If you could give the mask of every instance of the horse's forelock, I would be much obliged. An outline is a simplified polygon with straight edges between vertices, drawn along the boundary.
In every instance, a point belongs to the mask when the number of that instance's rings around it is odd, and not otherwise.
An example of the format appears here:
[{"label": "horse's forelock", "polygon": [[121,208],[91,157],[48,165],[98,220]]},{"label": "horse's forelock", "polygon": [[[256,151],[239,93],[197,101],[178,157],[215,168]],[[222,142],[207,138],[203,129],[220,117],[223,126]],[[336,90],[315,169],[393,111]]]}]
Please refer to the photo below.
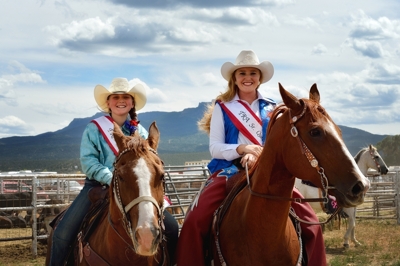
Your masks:
[{"label": "horse's forelock", "polygon": [[143,154],[147,149],[147,143],[143,138],[136,136],[134,137],[130,137],[130,139],[127,143],[127,148],[133,150],[139,155]]},{"label": "horse's forelock", "polygon": [[369,148],[369,150],[375,153],[376,151],[377,153],[377,148],[371,144],[370,144],[368,148]]}]

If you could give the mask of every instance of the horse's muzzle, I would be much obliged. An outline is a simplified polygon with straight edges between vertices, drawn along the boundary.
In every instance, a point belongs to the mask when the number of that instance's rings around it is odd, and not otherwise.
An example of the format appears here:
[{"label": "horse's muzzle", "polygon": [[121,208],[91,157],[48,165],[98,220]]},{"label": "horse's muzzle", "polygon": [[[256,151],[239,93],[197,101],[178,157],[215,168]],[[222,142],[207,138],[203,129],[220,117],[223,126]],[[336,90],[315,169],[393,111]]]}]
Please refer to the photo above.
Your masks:
[{"label": "horse's muzzle", "polygon": [[366,179],[365,176],[363,181],[358,181],[351,189],[349,193],[343,193],[339,190],[334,190],[334,194],[337,200],[338,204],[342,207],[350,208],[351,207],[355,207],[363,203],[365,195],[368,190],[370,186],[370,182],[367,177]]},{"label": "horse's muzzle", "polygon": [[161,242],[162,238],[161,228],[159,226],[155,227],[156,226],[151,226],[149,227],[139,227],[136,229],[135,236],[134,247],[136,251],[137,254],[144,256],[153,256],[157,252],[158,246]]}]

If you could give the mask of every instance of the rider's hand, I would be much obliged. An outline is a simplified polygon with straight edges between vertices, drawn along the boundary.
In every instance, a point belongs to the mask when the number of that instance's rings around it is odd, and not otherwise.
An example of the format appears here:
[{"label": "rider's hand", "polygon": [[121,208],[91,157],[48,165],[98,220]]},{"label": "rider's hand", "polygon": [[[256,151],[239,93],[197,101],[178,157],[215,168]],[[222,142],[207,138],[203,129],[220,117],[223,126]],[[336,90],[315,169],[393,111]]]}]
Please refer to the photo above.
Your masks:
[{"label": "rider's hand", "polygon": [[248,153],[249,154],[245,154],[242,158],[240,162],[243,167],[245,168],[247,162],[248,168],[249,168],[253,167],[255,163],[258,158],[259,157],[252,154]]}]

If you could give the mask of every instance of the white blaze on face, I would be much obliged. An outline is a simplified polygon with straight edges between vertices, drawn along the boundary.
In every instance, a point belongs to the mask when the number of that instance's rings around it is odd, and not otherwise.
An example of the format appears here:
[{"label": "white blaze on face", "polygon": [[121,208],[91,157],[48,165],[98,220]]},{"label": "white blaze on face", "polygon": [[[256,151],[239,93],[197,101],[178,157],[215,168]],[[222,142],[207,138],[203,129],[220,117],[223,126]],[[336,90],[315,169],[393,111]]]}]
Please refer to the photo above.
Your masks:
[{"label": "white blaze on face", "polygon": [[[137,176],[137,181],[139,189],[139,196],[152,196],[151,193],[150,184],[151,178],[151,174],[145,160],[142,158],[140,158],[137,163],[133,170]],[[138,204],[139,210],[138,228],[146,229],[151,227],[154,219],[154,214],[153,209],[154,207],[152,202],[147,201],[143,201]]]},{"label": "white blaze on face", "polygon": [[334,125],[331,121],[328,121],[330,126],[333,129],[330,131],[334,132],[335,137],[338,139],[341,144],[341,148],[346,155],[348,157],[352,164],[354,169],[357,171],[359,176],[362,177],[362,180],[361,180],[365,188],[368,189],[370,185],[370,181],[369,180],[360,170],[353,157],[348,150],[344,142],[337,132]]}]

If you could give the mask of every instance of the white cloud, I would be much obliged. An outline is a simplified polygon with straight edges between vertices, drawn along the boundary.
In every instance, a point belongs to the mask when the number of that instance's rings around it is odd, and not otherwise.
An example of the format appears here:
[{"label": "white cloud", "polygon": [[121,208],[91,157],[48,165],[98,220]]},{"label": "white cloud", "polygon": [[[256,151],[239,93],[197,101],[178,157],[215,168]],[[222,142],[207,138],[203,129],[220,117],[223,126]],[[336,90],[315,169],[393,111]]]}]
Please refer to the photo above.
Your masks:
[{"label": "white cloud", "polygon": [[400,38],[400,20],[391,20],[386,17],[381,17],[377,19],[374,19],[367,15],[363,10],[359,10],[356,14],[352,14],[352,18],[350,36],[353,38],[358,38],[374,40],[378,39],[395,38]]},{"label": "white cloud", "polygon": [[368,57],[375,58],[380,58],[385,56],[390,56],[390,53],[386,52],[382,47],[381,43],[376,41],[361,40],[355,39],[351,39],[349,40],[348,41],[349,45],[355,50],[361,54]]},{"label": "white cloud", "polygon": [[322,44],[318,43],[320,44],[317,44],[317,45],[313,47],[311,52],[312,54],[321,55],[326,54],[328,51],[327,47]]},{"label": "white cloud", "polygon": [[234,62],[237,55],[242,49],[253,49],[261,60],[271,61],[275,68],[274,78],[259,88],[263,94],[279,102],[278,81],[294,95],[305,97],[312,83],[317,83],[325,107],[338,124],[355,127],[362,126],[384,134],[379,124],[400,123],[398,112],[400,96],[400,47],[398,43],[400,34],[400,2],[385,0],[346,1],[324,2],[313,0],[296,1],[292,0],[204,1],[197,0],[156,2],[140,0],[136,1],[83,1],[71,0],[53,2],[46,1],[25,3],[23,10],[16,1],[9,1],[3,6],[8,12],[0,16],[0,29],[1,36],[5,36],[0,43],[0,106],[2,113],[0,120],[15,116],[27,124],[23,131],[9,128],[9,134],[26,135],[58,130],[75,118],[88,117],[98,112],[93,96],[93,89],[96,84],[102,84],[107,87],[114,77],[125,77],[132,82],[141,82],[146,85],[148,101],[142,112],[155,111],[179,111],[185,108],[197,106],[199,102],[210,101],[226,88],[226,81],[220,76],[220,67],[225,61]]},{"label": "white cloud", "polygon": [[25,122],[19,118],[14,116],[5,116],[7,117],[0,118],[0,137],[7,137],[17,135],[29,135],[33,133],[33,132]]},{"label": "white cloud", "polygon": [[0,102],[2,101],[6,103],[7,105],[12,106],[18,106],[18,87],[21,84],[28,84],[45,83],[41,76],[33,71],[27,68],[22,64],[16,61],[12,61],[7,65],[7,69],[6,74],[0,75]]},{"label": "white cloud", "polygon": [[110,19],[104,22],[98,17],[94,18],[91,18],[80,21],[73,21],[69,24],[64,24],[59,27],[50,26],[44,29],[57,34],[61,40],[80,41],[92,41],[96,39],[109,38],[113,37],[115,35],[114,26],[110,24],[112,20]]}]

